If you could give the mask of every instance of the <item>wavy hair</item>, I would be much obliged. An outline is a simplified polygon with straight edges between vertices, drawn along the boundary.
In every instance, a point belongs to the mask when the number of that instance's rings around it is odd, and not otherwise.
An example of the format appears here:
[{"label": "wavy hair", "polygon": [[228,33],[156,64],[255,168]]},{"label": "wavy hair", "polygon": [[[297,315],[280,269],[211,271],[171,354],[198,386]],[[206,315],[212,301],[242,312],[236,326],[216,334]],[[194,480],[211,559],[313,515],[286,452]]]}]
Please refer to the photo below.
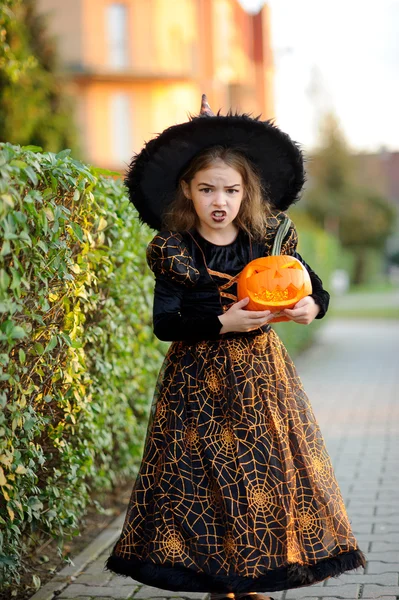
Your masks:
[{"label": "wavy hair", "polygon": [[234,148],[226,148],[222,146],[214,146],[197,154],[180,177],[175,197],[170,204],[163,217],[163,226],[167,229],[186,231],[197,226],[199,220],[192,201],[184,195],[181,183],[183,181],[189,184],[197,172],[211,167],[219,159],[223,160],[226,164],[240,173],[243,181],[244,192],[239,211],[234,221],[237,226],[246,231],[251,238],[258,239],[263,239],[266,228],[267,218],[271,213],[271,207],[259,175],[244,153]]}]

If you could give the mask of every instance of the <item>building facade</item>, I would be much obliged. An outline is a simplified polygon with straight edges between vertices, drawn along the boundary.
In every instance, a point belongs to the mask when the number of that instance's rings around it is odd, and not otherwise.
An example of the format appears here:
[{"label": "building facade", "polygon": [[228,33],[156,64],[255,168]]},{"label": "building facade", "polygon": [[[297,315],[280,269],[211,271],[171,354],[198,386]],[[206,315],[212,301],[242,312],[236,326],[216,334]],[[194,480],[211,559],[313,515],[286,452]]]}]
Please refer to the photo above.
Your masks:
[{"label": "building facade", "polygon": [[97,166],[121,170],[146,141],[169,125],[187,120],[187,115],[198,113],[201,94],[206,92],[213,109],[225,112],[230,108],[262,115],[264,119],[274,117],[273,96],[273,61],[270,43],[269,10],[267,5],[256,15],[247,14],[237,0],[68,0],[67,4],[55,0],[37,0],[40,11],[47,14],[50,31],[56,35],[61,61],[70,77],[70,91],[77,103],[77,121],[80,133],[80,143],[86,160]]}]

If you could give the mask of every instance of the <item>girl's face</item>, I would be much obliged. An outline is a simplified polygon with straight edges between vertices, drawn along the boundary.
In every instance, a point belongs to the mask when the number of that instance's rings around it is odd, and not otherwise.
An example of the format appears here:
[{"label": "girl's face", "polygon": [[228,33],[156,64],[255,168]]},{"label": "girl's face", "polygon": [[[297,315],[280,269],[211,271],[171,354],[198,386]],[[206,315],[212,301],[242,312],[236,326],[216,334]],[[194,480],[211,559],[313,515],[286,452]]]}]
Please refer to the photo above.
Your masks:
[{"label": "girl's face", "polygon": [[238,171],[229,166],[222,159],[217,159],[211,166],[203,170],[198,171],[189,183],[182,181],[183,191],[187,198],[191,198],[200,223],[200,227],[205,231],[210,229],[215,230],[235,229],[233,222],[239,211],[244,192],[242,177]]}]

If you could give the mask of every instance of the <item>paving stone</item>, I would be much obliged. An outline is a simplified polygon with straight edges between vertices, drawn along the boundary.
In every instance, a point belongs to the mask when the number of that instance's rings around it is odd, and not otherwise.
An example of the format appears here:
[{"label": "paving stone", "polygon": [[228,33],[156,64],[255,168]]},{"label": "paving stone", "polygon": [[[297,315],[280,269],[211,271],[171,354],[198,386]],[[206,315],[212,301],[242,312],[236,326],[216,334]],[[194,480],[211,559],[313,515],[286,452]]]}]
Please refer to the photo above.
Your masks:
[{"label": "paving stone", "polygon": [[388,542],[376,541],[372,541],[370,550],[373,552],[399,552],[399,542]]},{"label": "paving stone", "polygon": [[[96,586],[103,586],[109,584],[112,578],[112,573],[97,573],[94,577],[93,573],[83,573],[76,578],[76,583],[88,585],[93,583],[95,581]],[[130,584],[131,586],[131,581]]]},{"label": "paving stone", "polygon": [[399,552],[396,551],[392,552],[379,552],[365,551],[367,561],[381,561],[387,563],[394,563],[399,562]]},{"label": "paving stone", "polygon": [[386,596],[391,596],[395,597],[399,595],[399,586],[395,586],[393,587],[389,586],[385,586],[373,585],[366,584],[363,589],[361,598],[386,598]]},{"label": "paving stone", "polygon": [[[78,596],[73,599],[74,600],[96,600],[94,597],[90,596]],[[101,597],[101,600],[115,600],[115,599],[109,596],[107,597]],[[62,596],[57,596],[57,599],[60,598],[62,599]]]},{"label": "paving stone", "polygon": [[365,523],[352,523],[352,528],[355,535],[355,536],[361,534],[359,533],[365,534],[363,533],[372,534],[373,532],[373,523],[367,522],[363,522]]},{"label": "paving stone", "polygon": [[[97,600],[97,598],[93,596],[79,596],[75,598],[72,599],[75,600]],[[116,599],[110,596],[104,596],[106,597],[101,597],[101,600],[114,600]],[[59,597],[62,600],[62,596],[57,596],[57,600],[58,600]]]},{"label": "paving stone", "polygon": [[385,533],[393,533],[397,534],[399,539],[399,523],[385,523],[383,524],[373,523],[373,532],[381,534]]},{"label": "paving stone", "polygon": [[395,495],[393,492],[386,492],[380,493],[379,492],[377,501],[379,505],[381,503],[379,502],[385,501],[390,502],[391,500],[397,498],[398,493],[397,490]]},{"label": "paving stone", "polygon": [[65,588],[66,584],[65,579],[61,582],[54,578],[39,590],[39,591],[34,594],[30,600],[52,600],[55,598],[59,598],[58,594]]},{"label": "paving stone", "polygon": [[150,600],[153,598],[158,600],[160,598],[165,598],[169,599],[174,597],[177,598],[186,598],[200,600],[206,600],[210,594],[201,592],[196,593],[184,591],[180,592],[176,591],[165,590],[145,585],[132,596],[133,600]]},{"label": "paving stone", "polygon": [[91,563],[86,567],[84,568],[83,573],[87,574],[96,575],[96,576],[105,572],[104,569],[104,561],[101,559],[97,559]]},{"label": "paving stone", "polygon": [[[367,503],[372,504],[378,502],[377,490],[369,493],[355,492],[351,491],[346,494],[347,498],[354,501],[362,504]],[[389,499],[384,499],[380,500],[385,502],[389,502]],[[345,496],[345,494],[342,495]]]},{"label": "paving stone", "polygon": [[[308,596],[307,594],[306,599],[307,600],[318,600],[318,596],[315,595],[316,592],[312,592],[313,594],[312,596]],[[295,597],[286,595],[285,598],[287,600],[292,600],[290,599]],[[276,592],[271,592],[273,598],[276,598]],[[296,597],[305,597],[305,596],[299,596],[298,593]],[[265,595],[268,595],[266,592]]]},{"label": "paving stone", "polygon": [[57,597],[57,600],[74,599],[79,596],[88,598],[92,597],[98,599],[108,597],[114,600],[125,600],[130,598],[136,589],[129,589],[126,587],[101,587],[94,585],[85,585],[72,583]]},{"label": "paving stone", "polygon": [[381,506],[379,502],[376,508],[376,515],[381,516],[391,517],[391,516],[395,517],[398,513],[397,505],[396,503],[396,508],[394,505],[388,506]]},{"label": "paving stone", "polygon": [[347,502],[345,502],[346,508],[349,516],[353,515],[353,519],[358,517],[363,516],[371,518],[375,515],[375,507],[374,505],[370,506],[363,506],[353,507],[351,502],[350,500]]},{"label": "paving stone", "polygon": [[349,584],[347,585],[326,587],[328,586],[310,586],[306,588],[300,588],[287,591],[286,600],[294,600],[297,598],[304,598],[308,599],[309,595],[316,596],[320,598],[335,596],[341,598],[358,598],[359,588],[360,586],[356,584]]},{"label": "paving stone", "polygon": [[399,534],[392,532],[388,532],[384,533],[360,533],[358,537],[359,541],[369,541],[375,543],[385,543],[391,546],[398,546],[399,542]]},{"label": "paving stone", "polygon": [[362,573],[354,574],[350,573],[346,574],[347,573],[342,574],[339,578],[332,578],[326,581],[326,586],[329,587],[336,585],[346,585],[352,583],[363,584],[367,583],[385,585],[396,585],[398,582],[398,577],[397,573],[394,572],[390,573],[384,573],[379,575],[375,574],[368,574]]},{"label": "paving stone", "polygon": [[388,517],[379,515],[381,516],[374,515],[371,519],[366,516],[356,516],[354,519],[355,522],[360,524],[365,523],[380,524],[399,525],[399,514],[395,516]]},{"label": "paving stone", "polygon": [[[397,600],[397,596],[393,596],[385,595],[384,592],[380,592],[380,594],[381,595],[377,596],[377,600],[379,598],[383,598],[383,600]],[[364,596],[361,596],[361,598],[364,598]]]},{"label": "paving stone", "polygon": [[113,574],[112,573],[112,577],[110,581],[110,587],[111,585],[120,586],[128,586],[128,585],[137,587],[137,589],[138,589],[144,585],[144,584],[135,580],[130,577],[125,577],[121,575]]},{"label": "paving stone", "polygon": [[397,574],[399,579],[399,562],[385,562],[372,560],[368,560],[366,568],[367,573],[374,574],[386,573],[393,572]]},{"label": "paving stone", "polygon": [[[294,600],[297,598],[306,598],[306,600],[310,597],[319,597],[321,590],[325,589],[322,582],[314,585],[291,589],[286,591],[285,600]],[[274,592],[270,594],[274,597]]]},{"label": "paving stone", "polygon": [[377,506],[381,509],[391,509],[393,512],[397,507],[397,500],[396,502],[392,499],[376,499],[364,498],[353,496],[352,495],[349,499],[354,506]]}]

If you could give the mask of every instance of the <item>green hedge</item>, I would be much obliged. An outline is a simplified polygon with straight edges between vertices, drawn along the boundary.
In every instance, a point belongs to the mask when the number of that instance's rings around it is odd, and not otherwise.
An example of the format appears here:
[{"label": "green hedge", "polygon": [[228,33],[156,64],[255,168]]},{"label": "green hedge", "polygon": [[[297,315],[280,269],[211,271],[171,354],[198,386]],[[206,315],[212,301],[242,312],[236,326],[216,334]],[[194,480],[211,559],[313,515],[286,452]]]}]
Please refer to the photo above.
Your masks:
[{"label": "green hedge", "polygon": [[[153,234],[139,223],[120,182],[72,159],[67,150],[58,154],[40,153],[40,149],[2,144],[0,148],[0,209],[1,213],[0,288],[0,565],[1,585],[12,586],[20,581],[21,560],[25,554],[51,536],[58,540],[60,557],[65,540],[77,534],[93,489],[109,489],[125,478],[134,476],[140,458],[154,382],[164,350],[153,336],[151,324],[153,277],[146,264],[145,248]],[[34,575],[32,584],[39,588],[40,582]]]}]

